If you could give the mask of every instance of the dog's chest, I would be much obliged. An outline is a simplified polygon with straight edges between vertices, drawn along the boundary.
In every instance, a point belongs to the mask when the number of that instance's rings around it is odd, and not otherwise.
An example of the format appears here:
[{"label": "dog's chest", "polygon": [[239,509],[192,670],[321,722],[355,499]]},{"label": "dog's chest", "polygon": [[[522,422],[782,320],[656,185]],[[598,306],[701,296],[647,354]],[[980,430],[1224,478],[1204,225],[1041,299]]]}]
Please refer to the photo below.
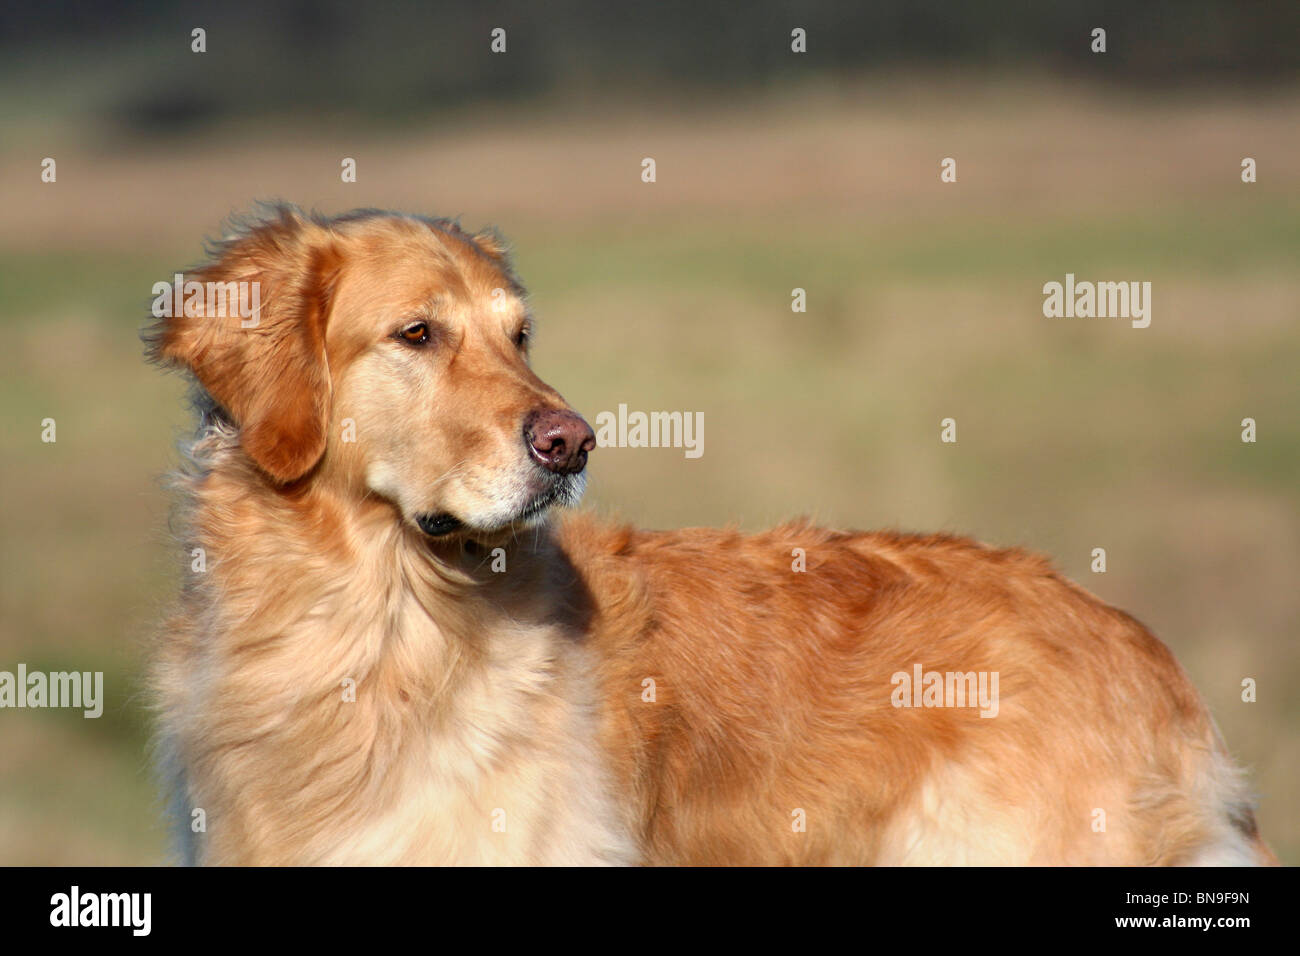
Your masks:
[{"label": "dog's chest", "polygon": [[621,823],[605,769],[582,752],[555,750],[516,751],[502,758],[487,758],[470,743],[436,735],[416,747],[387,778],[387,797],[375,812],[356,814],[346,832],[335,834],[333,849],[325,852],[321,862],[343,864],[485,865],[630,864],[638,861],[634,841]]},{"label": "dog's chest", "polygon": [[[481,651],[470,660],[446,650],[430,655],[446,637],[436,633],[421,614],[400,615],[401,635],[388,641],[365,686],[359,687],[351,744],[369,748],[368,778],[372,781],[365,802],[351,804],[346,827],[326,826],[319,845],[322,863],[466,864],[471,865],[632,863],[637,858],[634,843],[622,822],[616,790],[597,742],[595,699],[582,652],[546,629],[502,628],[481,643]],[[445,682],[430,681],[427,675],[441,671]]]}]

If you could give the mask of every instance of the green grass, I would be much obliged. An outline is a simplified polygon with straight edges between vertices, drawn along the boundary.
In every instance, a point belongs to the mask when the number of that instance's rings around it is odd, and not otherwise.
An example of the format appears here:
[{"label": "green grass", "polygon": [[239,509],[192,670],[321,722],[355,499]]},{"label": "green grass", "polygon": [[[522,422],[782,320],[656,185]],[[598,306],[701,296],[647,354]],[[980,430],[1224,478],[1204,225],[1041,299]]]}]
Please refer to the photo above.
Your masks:
[{"label": "green grass", "polygon": [[556,243],[544,235],[525,232],[514,235],[521,270],[532,287],[551,274],[566,280],[571,290],[638,287],[686,289],[793,287],[815,288],[830,293],[855,281],[932,281],[956,283],[1000,277],[1060,278],[1069,270],[1082,279],[1092,274],[1149,277],[1152,273],[1246,275],[1275,271],[1294,264],[1293,251],[1300,246],[1300,203],[1253,196],[1235,201],[1194,202],[1161,210],[1158,219],[1146,211],[1130,216],[1100,215],[1073,221],[984,218],[974,221],[869,222],[816,224],[796,219],[793,238],[786,222],[776,231],[769,220],[729,227],[691,221],[650,230],[634,227],[579,234],[578,242]]}]

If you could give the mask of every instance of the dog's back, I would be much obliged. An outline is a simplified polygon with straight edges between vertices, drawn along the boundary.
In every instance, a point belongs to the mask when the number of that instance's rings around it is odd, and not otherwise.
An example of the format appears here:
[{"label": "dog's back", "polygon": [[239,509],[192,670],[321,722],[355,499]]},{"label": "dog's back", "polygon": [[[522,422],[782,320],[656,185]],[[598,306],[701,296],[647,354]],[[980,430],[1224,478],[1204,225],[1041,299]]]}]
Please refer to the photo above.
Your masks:
[{"label": "dog's back", "polygon": [[[1270,860],[1257,836],[1249,801],[1199,698],[1169,651],[1141,625],[1061,578],[1038,556],[950,537],[836,533],[798,523],[755,536],[708,530],[647,534],[578,520],[566,524],[565,541],[605,613],[596,627],[610,700],[621,701],[606,726],[651,825],[645,839],[656,860],[679,862],[1147,864]],[[971,698],[955,702],[911,684],[916,672],[967,677],[954,683]],[[995,700],[977,697],[980,675],[996,675]]]}]

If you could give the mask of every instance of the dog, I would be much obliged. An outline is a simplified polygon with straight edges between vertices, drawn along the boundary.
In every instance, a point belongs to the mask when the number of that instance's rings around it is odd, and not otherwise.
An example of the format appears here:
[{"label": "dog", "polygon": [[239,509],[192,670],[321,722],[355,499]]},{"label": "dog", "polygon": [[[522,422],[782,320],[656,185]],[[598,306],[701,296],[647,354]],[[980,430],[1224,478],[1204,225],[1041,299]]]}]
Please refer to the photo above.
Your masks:
[{"label": "dog", "polygon": [[[145,336],[151,358],[192,375],[200,424],[175,480],[185,579],[177,608],[161,629],[150,665],[159,752],[186,861],[204,864],[1178,865],[1276,863],[1258,833],[1250,797],[1202,701],[1169,650],[1134,619],[1061,577],[1044,558],[952,536],[837,532],[795,522],[752,537],[725,530],[638,531],[575,512],[595,438],[590,427],[528,364],[532,314],[498,234],[470,234],[453,221],[367,210],[328,219],[281,205],[265,209],[209,249],[210,257]],[[214,308],[201,290],[255,284],[257,311]]]}]

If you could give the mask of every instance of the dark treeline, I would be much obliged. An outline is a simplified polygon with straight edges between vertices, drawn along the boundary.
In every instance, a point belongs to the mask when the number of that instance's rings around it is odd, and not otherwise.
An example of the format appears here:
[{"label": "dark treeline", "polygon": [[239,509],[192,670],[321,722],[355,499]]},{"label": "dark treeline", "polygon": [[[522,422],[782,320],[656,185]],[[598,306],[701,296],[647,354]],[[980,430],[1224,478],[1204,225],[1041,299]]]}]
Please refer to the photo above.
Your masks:
[{"label": "dark treeline", "polygon": [[[1300,74],[1300,2],[1293,0],[883,0],[859,2],[828,0],[662,0],[640,3],[585,0],[500,0],[479,3],[247,2],[176,6],[147,0],[47,0],[0,5],[0,80],[5,62],[41,60],[64,77],[92,64],[111,74],[115,59],[123,64],[121,83],[108,83],[106,106],[137,125],[316,107],[397,118],[454,101],[519,98],[576,88],[617,91],[762,86],[817,72],[840,74],[903,66],[1040,70],[1145,85],[1273,83]],[[188,40],[194,26],[207,30],[207,69],[194,70]],[[507,30],[507,55],[491,54],[488,35],[495,26]],[[789,35],[795,26],[807,30],[807,56],[792,55]],[[1105,59],[1089,51],[1093,27],[1108,31]]]}]

